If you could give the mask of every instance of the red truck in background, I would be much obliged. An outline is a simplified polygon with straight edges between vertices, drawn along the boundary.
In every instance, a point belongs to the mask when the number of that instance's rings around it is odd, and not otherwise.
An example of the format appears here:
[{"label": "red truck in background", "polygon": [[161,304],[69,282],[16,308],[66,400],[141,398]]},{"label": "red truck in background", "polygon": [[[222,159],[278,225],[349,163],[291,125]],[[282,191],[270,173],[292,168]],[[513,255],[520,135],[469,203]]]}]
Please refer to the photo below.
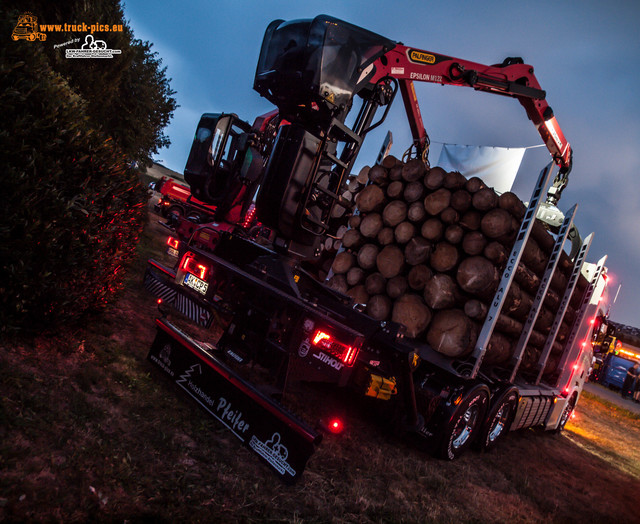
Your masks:
[{"label": "red truck in background", "polygon": [[[256,216],[255,196],[259,185],[259,176],[263,171],[274,139],[280,126],[289,124],[279,117],[278,110],[273,110],[256,118],[252,126],[232,113],[205,113],[201,117],[184,173],[186,182],[190,184],[203,171],[216,170],[220,175],[213,183],[189,187],[165,176],[148,186],[162,195],[155,207],[155,211],[167,220],[163,225],[174,232],[167,240],[167,254],[177,257],[182,246],[191,242],[196,235],[199,242],[211,248],[215,246],[220,233],[239,233],[253,237],[269,235],[269,231],[261,226]],[[211,199],[212,191],[223,195]]]},{"label": "red truck in background", "polygon": [[[151,189],[160,193],[161,197],[154,206],[154,211],[167,220],[163,225],[174,233],[167,238],[167,255],[178,257],[180,242],[187,243],[195,231],[202,228],[208,229],[211,224],[215,222],[215,229],[231,232],[238,227],[248,231],[259,224],[255,215],[255,204],[251,204],[247,212],[242,216],[237,207],[230,211],[231,217],[221,223],[216,222],[216,206],[208,204],[197,199],[192,196],[189,187],[167,177],[162,177],[161,179],[150,184]],[[206,233],[202,233],[206,238]]]},{"label": "red truck in background", "polygon": [[168,218],[173,214],[180,217],[191,217],[200,219],[205,218],[212,217],[217,207],[208,204],[192,197],[191,192],[189,187],[174,180],[164,176],[157,181],[150,184],[150,189],[162,194],[159,200],[154,206],[154,210],[164,218]]}]

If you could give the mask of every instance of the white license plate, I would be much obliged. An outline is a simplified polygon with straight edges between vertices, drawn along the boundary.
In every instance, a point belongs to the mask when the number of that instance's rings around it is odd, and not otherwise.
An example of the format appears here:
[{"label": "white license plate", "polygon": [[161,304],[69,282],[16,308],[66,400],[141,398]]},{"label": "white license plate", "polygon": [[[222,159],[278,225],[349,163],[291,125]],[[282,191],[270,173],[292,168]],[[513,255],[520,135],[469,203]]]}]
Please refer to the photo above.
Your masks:
[{"label": "white license plate", "polygon": [[208,287],[208,283],[200,279],[194,275],[189,273],[184,280],[184,284],[189,287],[201,294],[206,294]]},{"label": "white license plate", "polygon": [[168,247],[167,250],[167,254],[170,256],[174,257],[178,257],[179,253],[180,252],[176,249],[171,247]]}]

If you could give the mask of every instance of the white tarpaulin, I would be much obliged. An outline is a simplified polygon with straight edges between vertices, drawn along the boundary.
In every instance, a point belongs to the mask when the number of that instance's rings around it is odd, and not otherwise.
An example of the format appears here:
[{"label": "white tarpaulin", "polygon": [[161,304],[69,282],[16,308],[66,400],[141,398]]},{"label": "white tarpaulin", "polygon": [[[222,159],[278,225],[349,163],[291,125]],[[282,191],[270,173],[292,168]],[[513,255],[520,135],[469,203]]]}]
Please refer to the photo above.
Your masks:
[{"label": "white tarpaulin", "polygon": [[448,171],[458,171],[468,178],[475,176],[481,178],[488,186],[493,187],[498,194],[510,191],[521,163],[526,148],[508,148],[447,144],[443,144],[439,160],[437,165]]}]

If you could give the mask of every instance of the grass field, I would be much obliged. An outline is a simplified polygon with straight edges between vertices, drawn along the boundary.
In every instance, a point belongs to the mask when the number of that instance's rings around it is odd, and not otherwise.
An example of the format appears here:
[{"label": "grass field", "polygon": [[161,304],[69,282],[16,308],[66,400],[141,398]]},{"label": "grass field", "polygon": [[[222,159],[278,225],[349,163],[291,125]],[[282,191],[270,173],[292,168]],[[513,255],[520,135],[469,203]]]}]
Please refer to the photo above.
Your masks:
[{"label": "grass field", "polygon": [[[310,461],[300,483],[285,487],[223,428],[180,394],[153,369],[145,358],[154,335],[155,300],[142,289],[141,281],[147,256],[160,252],[161,231],[152,219],[139,249],[139,256],[126,290],[113,309],[76,330],[65,329],[33,339],[3,340],[0,345],[0,521],[103,522],[598,522],[640,522],[640,507],[636,501],[640,482],[640,418],[585,393],[567,430],[560,436],[529,430],[510,435],[496,450],[488,453],[470,452],[454,463],[438,460],[352,409],[348,430],[342,436],[327,436]],[[322,390],[310,391],[310,403],[322,401]]]}]

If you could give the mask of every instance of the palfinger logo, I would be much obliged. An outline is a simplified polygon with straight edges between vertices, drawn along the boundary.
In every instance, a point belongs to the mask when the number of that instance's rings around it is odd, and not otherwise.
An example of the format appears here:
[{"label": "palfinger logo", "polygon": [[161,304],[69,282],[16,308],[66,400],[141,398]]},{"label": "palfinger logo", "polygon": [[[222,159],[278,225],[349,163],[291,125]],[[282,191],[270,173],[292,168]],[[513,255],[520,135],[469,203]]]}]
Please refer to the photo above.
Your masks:
[{"label": "palfinger logo", "polygon": [[17,41],[23,39],[29,41],[34,41],[37,39],[41,41],[46,40],[47,36],[46,34],[39,31],[39,27],[37,21],[37,17],[29,12],[27,12],[19,16],[17,23],[11,35],[12,40]]},{"label": "palfinger logo", "polygon": [[85,40],[80,49],[65,49],[65,58],[113,58],[113,55],[117,54],[121,54],[121,50],[117,49],[108,49],[105,40],[96,40],[92,34],[86,34]]}]

